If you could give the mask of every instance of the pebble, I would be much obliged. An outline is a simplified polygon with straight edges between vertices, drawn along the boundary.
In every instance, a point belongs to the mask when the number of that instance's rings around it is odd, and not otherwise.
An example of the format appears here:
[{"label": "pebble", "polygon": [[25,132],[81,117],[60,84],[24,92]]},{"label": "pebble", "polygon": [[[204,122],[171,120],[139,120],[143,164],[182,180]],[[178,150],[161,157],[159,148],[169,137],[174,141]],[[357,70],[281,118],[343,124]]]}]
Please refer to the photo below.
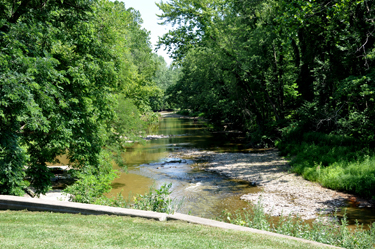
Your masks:
[{"label": "pebble", "polygon": [[[172,152],[173,157],[196,160],[197,167],[207,171],[214,172],[235,179],[249,181],[252,185],[260,187],[261,192],[248,194],[241,196],[242,200],[248,201],[254,204],[261,203],[265,212],[274,216],[286,215],[297,215],[303,219],[313,219],[319,217],[319,214],[330,213],[343,206],[346,206],[345,198],[336,191],[324,188],[318,184],[306,180],[295,174],[289,173],[290,168],[288,161],[278,156],[278,151],[275,149],[262,153],[219,153],[195,149],[183,149],[177,152]],[[199,163],[204,160],[208,162],[203,163]]]}]

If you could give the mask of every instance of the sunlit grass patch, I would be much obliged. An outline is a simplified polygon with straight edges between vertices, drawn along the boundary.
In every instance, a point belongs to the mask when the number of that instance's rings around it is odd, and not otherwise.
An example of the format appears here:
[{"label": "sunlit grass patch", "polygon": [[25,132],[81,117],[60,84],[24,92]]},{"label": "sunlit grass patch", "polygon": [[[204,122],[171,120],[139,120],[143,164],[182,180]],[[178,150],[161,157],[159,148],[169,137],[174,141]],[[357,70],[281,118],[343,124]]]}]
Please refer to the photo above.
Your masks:
[{"label": "sunlit grass patch", "polygon": [[297,135],[294,139],[292,135],[286,136],[284,140],[277,144],[282,155],[293,158],[290,163],[293,172],[300,174],[305,178],[312,181],[316,181],[329,188],[346,191],[370,198],[375,196],[375,152],[363,146],[362,148],[360,143],[350,138],[334,135],[330,135],[319,133],[305,133],[301,138],[300,142]]},{"label": "sunlit grass patch", "polygon": [[52,213],[42,212],[8,211],[2,211],[0,215],[0,248],[91,248],[214,248],[319,248],[323,247],[293,240],[266,235],[235,231],[190,224],[185,222],[175,221],[162,222],[137,218],[110,216],[102,216]]}]

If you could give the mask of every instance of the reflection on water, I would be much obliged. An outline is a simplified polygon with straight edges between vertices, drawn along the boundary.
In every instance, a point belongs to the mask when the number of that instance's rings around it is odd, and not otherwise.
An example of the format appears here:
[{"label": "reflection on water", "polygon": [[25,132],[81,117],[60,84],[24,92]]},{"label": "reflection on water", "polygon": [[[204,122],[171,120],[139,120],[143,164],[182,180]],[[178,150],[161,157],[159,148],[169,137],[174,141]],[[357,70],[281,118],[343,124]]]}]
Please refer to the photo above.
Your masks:
[{"label": "reflection on water", "polygon": [[[113,188],[111,192],[108,196],[115,196],[119,194],[120,193],[126,198],[130,195],[134,195],[139,194],[143,194],[149,190],[149,186],[151,186],[153,182],[154,181],[150,178],[135,174],[130,173],[126,174],[122,173],[119,178],[116,178],[112,183],[112,188]],[[135,189],[134,186],[138,186]]]},{"label": "reflection on water", "polygon": [[[166,183],[172,183],[172,197],[179,200],[183,199],[183,205],[179,212],[210,218],[217,218],[225,208],[230,212],[247,207],[248,203],[239,199],[241,195],[248,193],[258,192],[259,188],[251,186],[249,183],[227,179],[217,174],[198,170],[191,168],[192,161],[183,161],[179,162],[177,158],[167,158],[168,154],[173,151],[183,148],[194,148],[210,150],[221,152],[254,152],[247,149],[241,144],[232,141],[224,134],[212,134],[205,132],[203,124],[198,123],[194,123],[193,120],[188,120],[176,118],[165,118],[160,122],[159,129],[153,131],[149,134],[160,135],[172,135],[168,138],[158,139],[149,141],[144,145],[137,144],[132,147],[127,149],[123,156],[127,163],[129,174],[121,173],[120,178],[116,179],[112,185],[113,189],[109,195],[115,195],[121,191],[125,198],[130,194],[144,194],[153,185],[157,188]],[[356,218],[360,223],[369,224],[375,221],[374,209],[370,209],[348,208],[347,213],[349,223],[354,224]]]},{"label": "reflection on water", "polygon": [[368,229],[368,225],[370,225],[375,222],[375,215],[374,208],[363,208],[353,207],[349,207],[347,208],[343,208],[338,214],[338,215],[341,219],[345,214],[347,217],[347,219],[349,227],[354,228],[357,220],[359,224],[365,224],[365,229]]},{"label": "reflection on water", "polygon": [[[112,184],[112,190],[107,196],[115,196],[120,192],[125,198],[147,192],[152,185],[157,188],[166,183],[172,183],[172,197],[183,201],[183,206],[178,212],[210,218],[218,218],[223,210],[227,210],[232,213],[236,210],[245,208],[250,204],[238,198],[244,194],[258,192],[259,188],[250,185],[246,182],[227,179],[217,174],[191,168],[192,161],[175,158],[167,158],[170,152],[184,148],[196,148],[222,152],[262,152],[262,150],[254,151],[247,149],[241,144],[232,141],[224,134],[211,134],[205,131],[203,125],[189,120],[174,118],[165,118],[160,123],[159,128],[149,133],[156,135],[170,135],[171,137],[148,141],[144,145],[136,144],[122,153],[128,167],[128,174],[124,173],[122,169],[115,165],[114,167],[121,172],[120,177],[114,180]],[[375,208],[368,208],[348,207],[346,213],[350,227],[354,229],[355,221],[367,225],[375,222]],[[60,164],[52,165],[68,165],[69,163],[65,155],[58,157]],[[345,209],[337,214],[342,217]]]},{"label": "reflection on water", "polygon": [[191,120],[175,118],[165,118],[160,122],[159,129],[150,132],[151,134],[158,135],[167,135],[171,137],[149,141],[144,145],[139,144],[127,149],[123,156],[126,161],[128,174],[121,173],[120,178],[116,179],[112,185],[113,189],[109,195],[115,195],[121,191],[125,197],[131,194],[144,194],[153,184],[157,188],[166,183],[172,183],[172,198],[179,200],[183,200],[183,205],[179,212],[186,213],[211,218],[217,217],[225,209],[234,210],[248,206],[248,203],[239,199],[240,196],[246,193],[260,191],[246,182],[234,181],[215,174],[191,168],[192,161],[188,160],[181,160],[177,158],[167,158],[168,154],[173,151],[183,148],[197,148],[225,152],[227,151],[232,152],[244,150],[242,144],[232,143],[225,134],[217,134],[213,135],[203,129],[203,125],[199,123],[195,123]]}]

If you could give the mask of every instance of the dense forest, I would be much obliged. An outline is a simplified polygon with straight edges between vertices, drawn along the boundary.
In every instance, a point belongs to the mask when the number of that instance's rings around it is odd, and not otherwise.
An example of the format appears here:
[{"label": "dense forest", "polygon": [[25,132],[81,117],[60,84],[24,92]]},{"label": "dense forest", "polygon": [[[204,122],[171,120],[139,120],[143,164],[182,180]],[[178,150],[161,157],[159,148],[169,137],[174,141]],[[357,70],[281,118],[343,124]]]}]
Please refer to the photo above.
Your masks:
[{"label": "dense forest", "polygon": [[183,67],[183,77],[178,84],[169,89],[179,107],[204,112],[211,121],[230,123],[233,128],[275,136],[276,129],[295,123],[303,125],[305,130],[341,133],[365,140],[373,140],[374,136],[374,77],[375,7],[373,1],[346,1],[342,0],[330,1],[309,1],[289,0],[285,1],[249,0],[223,0],[189,1],[175,0],[157,5],[163,10],[162,18],[164,23],[173,23],[176,28],[168,33],[160,40],[159,45],[166,45],[173,56]]},{"label": "dense forest", "polygon": [[249,147],[279,147],[283,155],[296,156],[292,162],[294,170],[310,180],[319,181],[325,186],[354,192],[372,197],[375,189],[375,161],[368,158],[373,155],[375,128],[375,45],[375,2],[367,0],[231,0],[169,0],[156,4],[164,12],[160,16],[162,24],[171,24],[174,28],[160,39],[158,46],[167,48],[177,64],[182,67],[182,75],[178,83],[168,88],[166,92],[171,104],[179,108],[204,115],[213,125],[215,130],[235,130],[245,132]]},{"label": "dense forest", "polygon": [[116,176],[112,169],[111,160],[120,158],[126,140],[139,140],[139,134],[148,124],[157,120],[157,116],[153,114],[151,106],[162,101],[164,88],[157,86],[158,79],[170,75],[163,59],[153,53],[148,32],[141,27],[142,21],[139,11],[125,7],[125,3],[103,0],[96,1],[86,0],[58,0],[50,1],[28,0],[12,1],[0,0],[0,194],[23,195],[31,186],[38,195],[51,189],[51,173],[46,163],[56,163],[57,156],[66,154],[74,169],[79,169],[77,177],[83,189],[95,189],[98,194],[108,190],[110,181]]}]

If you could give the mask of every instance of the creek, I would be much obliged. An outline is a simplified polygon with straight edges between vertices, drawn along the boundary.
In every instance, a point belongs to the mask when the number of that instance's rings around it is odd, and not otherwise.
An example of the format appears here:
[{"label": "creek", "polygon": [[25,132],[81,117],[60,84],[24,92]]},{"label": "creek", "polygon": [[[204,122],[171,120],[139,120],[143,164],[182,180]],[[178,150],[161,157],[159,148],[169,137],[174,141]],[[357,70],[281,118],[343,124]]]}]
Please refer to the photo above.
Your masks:
[{"label": "creek", "polygon": [[[109,196],[114,196],[121,192],[123,196],[133,196],[137,194],[143,194],[148,191],[151,186],[158,188],[165,183],[172,183],[172,198],[184,202],[179,212],[214,219],[218,217],[225,209],[232,213],[236,210],[248,207],[249,204],[245,201],[240,200],[240,196],[249,193],[256,193],[262,189],[244,181],[232,180],[218,174],[200,170],[193,166],[194,161],[187,159],[173,158],[173,152],[179,151],[183,149],[197,149],[220,152],[262,153],[246,148],[243,144],[231,141],[225,133],[214,134],[207,131],[203,122],[190,119],[184,119],[172,116],[161,120],[157,129],[150,131],[153,135],[164,135],[164,138],[150,140],[144,145],[138,144],[126,149],[124,156],[127,166],[127,173],[122,169],[115,166],[120,172],[120,177],[114,180]],[[356,219],[365,225],[375,222],[375,213],[373,208],[348,207],[347,212],[348,220],[351,225],[355,224]]]},{"label": "creek", "polygon": [[247,207],[248,203],[244,201],[240,200],[240,196],[247,193],[256,192],[261,190],[244,181],[231,180],[217,174],[196,169],[192,166],[194,162],[191,160],[182,160],[179,158],[174,158],[170,156],[171,152],[177,151],[183,148],[195,148],[219,152],[236,152],[245,150],[242,144],[230,142],[225,134],[212,134],[204,129],[204,124],[190,119],[185,119],[173,117],[168,117],[161,120],[157,129],[150,132],[155,135],[160,135],[169,136],[166,138],[154,139],[147,141],[145,145],[138,144],[126,149],[124,156],[127,166],[127,173],[123,170],[117,167],[121,173],[119,178],[115,179],[112,185],[113,188],[109,195],[114,196],[121,192],[124,197],[131,195],[144,194],[151,186],[158,188],[165,183],[172,183],[172,193],[171,197],[183,203],[179,212],[207,218],[214,218],[219,216],[224,209],[233,210]]}]

